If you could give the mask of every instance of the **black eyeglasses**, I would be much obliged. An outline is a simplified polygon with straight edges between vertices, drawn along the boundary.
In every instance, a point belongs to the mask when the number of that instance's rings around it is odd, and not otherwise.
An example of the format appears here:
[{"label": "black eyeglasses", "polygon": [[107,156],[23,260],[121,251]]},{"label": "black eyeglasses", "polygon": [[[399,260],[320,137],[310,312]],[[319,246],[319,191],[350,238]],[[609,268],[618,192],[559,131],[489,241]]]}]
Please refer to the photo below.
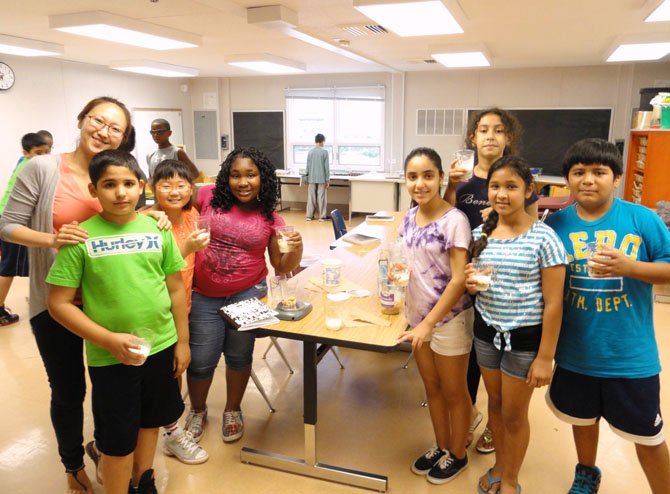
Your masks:
[{"label": "black eyeglasses", "polygon": [[155,135],[163,133],[169,131],[169,129],[158,129],[156,130],[150,130],[150,132],[148,132],[152,135]]}]

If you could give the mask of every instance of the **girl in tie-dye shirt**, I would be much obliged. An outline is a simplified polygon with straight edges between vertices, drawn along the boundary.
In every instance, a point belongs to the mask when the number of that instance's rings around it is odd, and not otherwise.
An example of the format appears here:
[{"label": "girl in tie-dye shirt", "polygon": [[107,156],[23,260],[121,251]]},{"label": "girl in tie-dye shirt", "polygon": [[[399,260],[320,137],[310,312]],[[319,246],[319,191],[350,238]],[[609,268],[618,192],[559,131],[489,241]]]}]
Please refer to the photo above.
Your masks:
[{"label": "girl in tie-dye shirt", "polygon": [[[472,345],[472,328],[473,312],[471,298],[465,294],[465,269],[471,235],[467,216],[440,197],[440,185],[444,176],[440,156],[430,148],[417,148],[409,154],[405,162],[405,178],[408,191],[417,206],[409,211],[400,228],[400,234],[410,263],[411,272],[406,294],[405,314],[410,328],[401,335],[400,341],[411,341],[414,353],[425,388],[435,436],[435,444],[415,461],[411,468],[418,475],[427,474],[428,482],[440,484],[450,481],[467,466],[466,442],[470,420],[471,404],[466,385],[466,376],[468,360]],[[390,271],[392,278],[394,270],[392,265]]]}]

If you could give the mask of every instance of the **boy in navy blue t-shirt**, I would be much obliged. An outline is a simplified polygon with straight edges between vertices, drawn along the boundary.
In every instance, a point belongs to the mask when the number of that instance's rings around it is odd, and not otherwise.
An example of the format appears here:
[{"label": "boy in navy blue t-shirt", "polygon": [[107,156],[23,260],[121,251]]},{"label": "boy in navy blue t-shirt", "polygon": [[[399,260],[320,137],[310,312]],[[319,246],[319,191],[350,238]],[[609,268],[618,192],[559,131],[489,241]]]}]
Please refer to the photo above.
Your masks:
[{"label": "boy in navy blue t-shirt", "polygon": [[572,425],[578,460],[574,482],[569,493],[597,493],[602,474],[596,465],[600,418],[604,418],[615,433],[635,443],[638,458],[654,493],[668,492],[670,481],[670,461],[664,436],[660,405],[660,364],[653,323],[653,284],[670,282],[670,233],[657,215],[647,208],[617,199],[613,195],[623,173],[620,153],[613,144],[600,139],[585,139],[576,143],[568,150],[562,169],[577,203],[548,217],[547,223],[559,234],[568,254],[569,270],[565,285],[563,321],[555,358],[557,367],[546,400],[557,416]]}]

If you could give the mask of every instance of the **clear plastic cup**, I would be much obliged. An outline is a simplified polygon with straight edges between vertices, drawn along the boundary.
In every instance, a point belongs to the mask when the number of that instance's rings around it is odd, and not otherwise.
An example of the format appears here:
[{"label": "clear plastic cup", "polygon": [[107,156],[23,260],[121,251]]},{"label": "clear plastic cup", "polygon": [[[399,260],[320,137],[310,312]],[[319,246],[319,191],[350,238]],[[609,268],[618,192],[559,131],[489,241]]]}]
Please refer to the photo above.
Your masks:
[{"label": "clear plastic cup", "polygon": [[289,235],[295,231],[294,226],[283,226],[276,229],[278,237],[278,241],[279,249],[281,253],[287,253],[293,250],[289,242]]},{"label": "clear plastic cup", "polygon": [[470,179],[473,175],[475,151],[474,150],[466,149],[463,149],[456,151],[455,156],[458,161],[458,166],[466,171],[465,175],[463,176],[462,181],[466,181]]},{"label": "clear plastic cup", "polygon": [[596,275],[602,274],[599,268],[601,268],[604,266],[598,262],[598,259],[609,259],[609,256],[605,256],[599,253],[602,247],[602,243],[597,241],[587,242],[587,252],[588,256],[587,265],[587,272],[590,277],[594,277]]},{"label": "clear plastic cup", "polygon": [[328,293],[326,297],[325,322],[326,329],[333,331],[338,331],[344,326],[347,315],[347,305],[350,298],[349,294],[345,292]]},{"label": "clear plastic cup", "polygon": [[203,241],[209,239],[211,235],[211,217],[199,217],[194,223],[195,230],[199,231],[198,239]]},{"label": "clear plastic cup", "polygon": [[494,265],[490,261],[486,261],[475,258],[473,261],[473,266],[476,272],[473,277],[476,283],[476,289],[481,292],[488,290],[490,286],[494,281]]},{"label": "clear plastic cup", "polygon": [[140,347],[138,348],[131,348],[128,350],[143,357],[143,360],[139,363],[131,365],[140,366],[144,364],[151,351],[155,338],[155,331],[150,328],[143,327],[139,327],[130,330],[129,333],[135,337],[134,343]]}]

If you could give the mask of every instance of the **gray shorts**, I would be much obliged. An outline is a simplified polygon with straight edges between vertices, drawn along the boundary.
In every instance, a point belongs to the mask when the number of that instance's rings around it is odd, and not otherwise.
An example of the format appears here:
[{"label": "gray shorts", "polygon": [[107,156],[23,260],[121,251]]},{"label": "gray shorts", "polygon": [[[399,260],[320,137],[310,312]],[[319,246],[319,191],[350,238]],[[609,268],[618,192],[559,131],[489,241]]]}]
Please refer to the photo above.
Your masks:
[{"label": "gray shorts", "polygon": [[497,349],[493,343],[489,343],[475,337],[474,344],[477,357],[477,362],[480,367],[491,370],[499,370],[509,376],[525,380],[527,376],[530,366],[536,357],[538,352],[530,351],[519,351],[513,349],[509,351],[501,350]]}]

